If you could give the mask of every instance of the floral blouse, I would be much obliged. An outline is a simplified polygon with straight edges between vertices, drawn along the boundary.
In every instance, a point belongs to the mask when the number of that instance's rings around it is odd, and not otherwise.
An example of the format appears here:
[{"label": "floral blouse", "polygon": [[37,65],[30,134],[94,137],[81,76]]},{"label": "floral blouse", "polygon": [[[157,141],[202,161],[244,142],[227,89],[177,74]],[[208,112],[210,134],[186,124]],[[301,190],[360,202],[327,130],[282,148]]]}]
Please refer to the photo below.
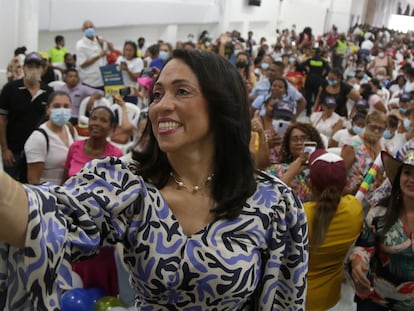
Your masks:
[{"label": "floral blouse", "polygon": [[256,176],[257,188],[253,195],[247,199],[239,216],[235,220],[217,219],[192,236],[186,235],[157,188],[131,172],[119,159],[109,157],[90,161],[80,173],[72,177],[61,187],[48,185],[38,186],[25,186],[29,204],[29,218],[25,248],[19,249],[4,244],[0,244],[0,292],[8,310],[60,310],[59,298],[63,292],[72,288],[70,262],[95,253],[102,247],[120,242],[123,247],[123,261],[129,267],[131,285],[136,290],[137,304],[143,310],[249,310],[254,300],[258,310],[305,310],[306,280],[308,257],[308,236],[306,218],[302,205],[290,189],[277,179],[263,173]]},{"label": "floral blouse", "polygon": [[[295,176],[291,182],[290,186],[296,195],[301,201],[303,203],[310,201],[312,198],[312,193],[309,184],[310,184],[309,169],[305,169],[305,170]],[[276,164],[269,166],[266,170],[267,172],[279,178],[284,174],[285,174],[289,167],[289,164],[285,163]]]},{"label": "floral blouse", "polygon": [[358,256],[362,257],[370,266],[372,282],[374,290],[368,297],[362,296],[361,299],[369,299],[377,303],[393,310],[401,311],[414,310],[414,246],[412,237],[405,229],[400,219],[393,225],[385,235],[384,242],[380,243],[376,237],[382,230],[384,223],[386,208],[381,206],[376,206],[370,209],[366,217],[364,227],[351,254],[351,258]]}]

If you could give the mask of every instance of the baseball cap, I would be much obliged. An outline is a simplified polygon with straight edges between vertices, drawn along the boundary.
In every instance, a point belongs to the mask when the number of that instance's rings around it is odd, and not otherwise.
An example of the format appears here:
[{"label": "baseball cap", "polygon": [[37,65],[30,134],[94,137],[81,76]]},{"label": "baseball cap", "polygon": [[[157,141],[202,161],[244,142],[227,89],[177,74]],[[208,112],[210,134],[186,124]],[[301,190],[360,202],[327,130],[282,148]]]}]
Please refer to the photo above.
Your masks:
[{"label": "baseball cap", "polygon": [[137,82],[138,84],[143,86],[145,89],[150,90],[152,89],[153,83],[153,79],[149,77],[139,77],[137,80]]},{"label": "baseball cap", "polygon": [[411,99],[411,95],[407,93],[403,93],[400,97],[400,102],[409,102]]},{"label": "baseball cap", "polygon": [[294,116],[294,107],[293,103],[285,100],[281,100],[276,103],[273,107],[273,113],[272,115],[274,119],[283,119],[287,121],[293,120]]},{"label": "baseball cap", "polygon": [[46,65],[44,60],[40,54],[36,52],[31,52],[27,54],[24,61],[24,65],[29,64],[36,64],[42,66]]},{"label": "baseball cap", "polygon": [[336,100],[335,98],[331,96],[327,96],[326,98],[325,96],[324,104],[328,107],[332,108],[336,106]]},{"label": "baseball cap", "polygon": [[341,191],[343,190],[346,184],[347,180],[347,174],[345,164],[343,158],[333,153],[330,153],[324,149],[317,149],[310,155],[309,160],[309,174],[311,181],[313,187],[320,192],[323,192],[326,188],[330,187],[334,187]]}]

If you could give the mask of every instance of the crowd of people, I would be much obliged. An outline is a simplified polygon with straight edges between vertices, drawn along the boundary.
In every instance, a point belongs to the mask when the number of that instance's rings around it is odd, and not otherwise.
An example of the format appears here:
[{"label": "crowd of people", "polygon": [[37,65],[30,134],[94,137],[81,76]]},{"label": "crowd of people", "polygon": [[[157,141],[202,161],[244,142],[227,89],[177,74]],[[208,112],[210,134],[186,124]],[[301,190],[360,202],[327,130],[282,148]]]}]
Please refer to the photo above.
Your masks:
[{"label": "crowd of people", "polygon": [[[133,301],[127,302],[144,310],[335,310],[340,299],[345,273],[352,279],[357,310],[408,310],[414,307],[414,212],[409,203],[414,194],[414,33],[403,33],[367,25],[356,25],[343,34],[335,26],[326,34],[316,37],[309,26],[296,34],[296,28],[279,30],[275,38],[255,40],[251,30],[244,39],[238,31],[226,32],[215,38],[206,29],[196,40],[194,33],[174,44],[161,40],[147,47],[144,37],[125,42],[122,51],[116,50],[111,41],[99,36],[92,21],[87,20],[82,27],[83,34],[72,53],[65,47],[64,36],[59,36],[47,55],[18,48],[8,68],[8,82],[0,93],[0,142],[5,173],[0,174],[0,238],[3,255],[0,268],[1,303],[7,309],[25,309],[48,310],[56,306],[62,294],[71,288],[71,270],[80,274],[85,287],[98,287],[114,297],[119,294],[117,271],[115,257],[120,257],[128,271]],[[117,64],[129,93],[105,98],[100,66]],[[123,151],[116,142],[120,136],[134,142],[134,147]],[[139,118],[133,121],[128,115],[129,104],[138,106]],[[87,131],[82,133],[84,119],[88,120]],[[19,269],[25,276],[12,275]],[[367,186],[359,197],[363,181]],[[51,82],[61,79],[60,87]]]}]

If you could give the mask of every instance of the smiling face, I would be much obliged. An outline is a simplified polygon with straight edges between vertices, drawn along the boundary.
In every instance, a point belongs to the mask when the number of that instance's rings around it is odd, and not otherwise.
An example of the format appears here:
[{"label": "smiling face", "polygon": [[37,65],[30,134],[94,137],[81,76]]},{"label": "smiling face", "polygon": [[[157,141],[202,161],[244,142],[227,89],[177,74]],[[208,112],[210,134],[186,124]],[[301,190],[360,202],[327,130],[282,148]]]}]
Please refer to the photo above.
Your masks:
[{"label": "smiling face", "polygon": [[113,123],[113,117],[110,111],[101,107],[98,107],[93,110],[89,118],[89,124],[88,126],[91,139],[92,138],[104,138],[108,137],[111,133],[113,129],[114,124]]},{"label": "smiling face", "polygon": [[281,80],[274,80],[271,86],[271,90],[272,96],[279,98],[282,98],[286,93],[285,83]]},{"label": "smiling face", "polygon": [[202,94],[198,79],[192,71],[189,66],[179,59],[173,59],[164,67],[153,89],[154,99],[149,109],[149,116],[151,123],[153,132],[161,150],[166,153],[179,151],[182,152],[191,152],[195,150],[211,150],[214,145],[213,135],[210,129],[210,123],[208,107],[208,103]]},{"label": "smiling face", "polygon": [[402,168],[400,178],[400,188],[405,200],[410,199],[408,200],[413,200],[414,198],[414,166],[408,165],[404,165]]}]

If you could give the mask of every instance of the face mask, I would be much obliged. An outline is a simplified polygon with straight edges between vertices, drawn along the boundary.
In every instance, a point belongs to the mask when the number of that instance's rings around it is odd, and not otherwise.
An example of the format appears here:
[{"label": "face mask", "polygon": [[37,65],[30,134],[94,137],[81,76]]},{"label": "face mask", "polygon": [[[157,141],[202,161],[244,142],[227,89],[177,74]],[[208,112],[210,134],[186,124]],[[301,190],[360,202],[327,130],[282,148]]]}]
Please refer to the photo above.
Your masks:
[{"label": "face mask", "polygon": [[25,69],[24,71],[24,75],[25,79],[29,84],[33,84],[37,83],[41,80],[41,76],[43,71],[41,68],[37,69],[36,68],[33,68],[29,69]]},{"label": "face mask", "polygon": [[382,80],[386,77],[383,75],[378,75],[375,77],[379,80]]},{"label": "face mask", "polygon": [[291,63],[295,63],[296,61],[296,59],[294,58],[289,58],[288,62],[289,61]]},{"label": "face mask", "polygon": [[267,70],[269,68],[269,64],[267,63],[261,63],[261,69],[263,70]]},{"label": "face mask", "polygon": [[383,134],[383,137],[386,139],[390,139],[392,136],[392,134],[390,130],[388,129],[386,129]]},{"label": "face mask", "polygon": [[399,108],[399,112],[402,114],[406,114],[407,110],[406,108]]},{"label": "face mask", "polygon": [[327,79],[328,84],[331,86],[336,86],[337,84],[337,82],[338,81],[334,80]]},{"label": "face mask", "polygon": [[382,134],[378,134],[367,129],[365,129],[364,133],[364,137],[366,141],[373,143],[378,141],[381,138],[383,133]]},{"label": "face mask", "polygon": [[95,35],[95,29],[93,28],[89,28],[85,30],[84,33],[86,37],[93,38]]},{"label": "face mask", "polygon": [[236,67],[239,68],[245,68],[247,65],[247,63],[243,61],[240,61],[236,62]]},{"label": "face mask", "polygon": [[380,52],[379,54],[378,52],[378,57],[382,58],[386,55],[385,54],[384,52]]},{"label": "face mask", "polygon": [[159,58],[163,60],[164,61],[166,61],[169,57],[169,53],[165,51],[160,51],[159,54]]},{"label": "face mask", "polygon": [[239,49],[235,49],[234,52],[234,53],[236,56],[242,51]]},{"label": "face mask", "polygon": [[51,110],[50,119],[53,123],[59,126],[62,126],[68,122],[71,116],[71,109],[67,108],[55,108]]},{"label": "face mask", "polygon": [[404,129],[407,131],[412,131],[414,128],[411,127],[411,122],[408,118],[404,118],[403,123]]},{"label": "face mask", "polygon": [[358,126],[354,125],[352,128],[352,131],[357,135],[363,132],[363,128],[362,128]]},{"label": "face mask", "polygon": [[205,44],[206,47],[209,47],[211,43],[208,41],[206,41]]}]

